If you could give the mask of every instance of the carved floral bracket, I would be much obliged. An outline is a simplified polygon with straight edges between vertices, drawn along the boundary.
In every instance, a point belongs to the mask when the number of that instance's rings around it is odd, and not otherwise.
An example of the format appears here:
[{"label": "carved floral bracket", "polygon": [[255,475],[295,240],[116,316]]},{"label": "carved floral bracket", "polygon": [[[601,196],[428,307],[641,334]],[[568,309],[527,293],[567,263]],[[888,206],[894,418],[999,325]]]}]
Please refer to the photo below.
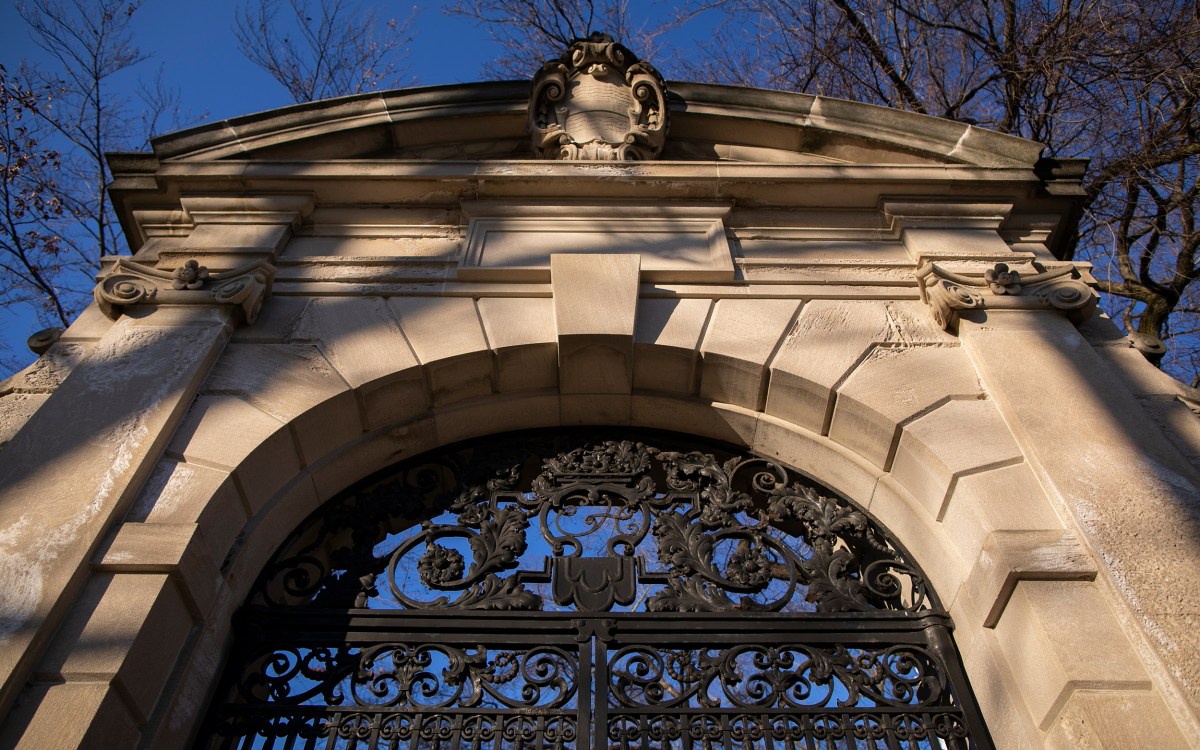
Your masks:
[{"label": "carved floral bracket", "polygon": [[1056,310],[1065,312],[1074,322],[1082,322],[1091,316],[1097,304],[1097,296],[1083,280],[1079,271],[1073,264],[1047,269],[1034,262],[1035,274],[1023,274],[1002,262],[980,275],[951,272],[934,263],[925,263],[916,272],[922,300],[929,305],[936,322],[947,330],[955,330],[961,313],[966,310]]},{"label": "carved floral bracket", "polygon": [[606,34],[593,34],[586,39],[577,39],[559,59],[546,62],[534,77],[529,106],[529,119],[535,153],[541,158],[564,160],[646,160],[656,158],[663,149],[668,123],[665,82],[656,69]]},{"label": "carved floral bracket", "polygon": [[253,323],[270,288],[276,270],[275,266],[266,261],[257,261],[226,272],[210,272],[192,258],[172,272],[120,257],[106,274],[101,276],[94,290],[94,298],[104,314],[115,321],[128,306],[142,304],[173,305],[232,305],[238,308],[247,323]]}]

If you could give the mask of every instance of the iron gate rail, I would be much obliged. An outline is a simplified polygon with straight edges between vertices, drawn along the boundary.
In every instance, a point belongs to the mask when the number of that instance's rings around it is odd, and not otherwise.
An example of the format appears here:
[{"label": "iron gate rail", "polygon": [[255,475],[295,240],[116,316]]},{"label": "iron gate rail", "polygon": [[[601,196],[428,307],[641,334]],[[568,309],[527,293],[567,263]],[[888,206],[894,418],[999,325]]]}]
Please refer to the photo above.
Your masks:
[{"label": "iron gate rail", "polygon": [[302,618],[277,613],[248,611],[238,629],[247,634],[233,660],[247,666],[221,688],[228,698],[211,720],[212,746],[410,750],[417,748],[515,748],[569,750],[656,748],[962,748],[987,746],[967,738],[981,719],[958,699],[967,685],[945,632],[949,620],[941,613],[924,614],[918,621],[892,616],[810,616],[803,619],[768,613],[727,616],[615,613],[592,617],[562,612],[519,616],[501,613],[308,613]]}]

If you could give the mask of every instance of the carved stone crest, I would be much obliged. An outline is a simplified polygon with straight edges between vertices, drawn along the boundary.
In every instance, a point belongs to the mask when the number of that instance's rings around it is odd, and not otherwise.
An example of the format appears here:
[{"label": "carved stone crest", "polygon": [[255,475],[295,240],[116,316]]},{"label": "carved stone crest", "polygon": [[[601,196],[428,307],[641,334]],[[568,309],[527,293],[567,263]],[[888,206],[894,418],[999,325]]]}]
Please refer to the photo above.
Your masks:
[{"label": "carved stone crest", "polygon": [[607,35],[594,33],[586,39],[577,39],[559,59],[546,62],[534,77],[529,106],[529,117],[534,151],[540,158],[562,160],[646,160],[656,158],[663,148],[668,122],[665,84],[657,70]]}]

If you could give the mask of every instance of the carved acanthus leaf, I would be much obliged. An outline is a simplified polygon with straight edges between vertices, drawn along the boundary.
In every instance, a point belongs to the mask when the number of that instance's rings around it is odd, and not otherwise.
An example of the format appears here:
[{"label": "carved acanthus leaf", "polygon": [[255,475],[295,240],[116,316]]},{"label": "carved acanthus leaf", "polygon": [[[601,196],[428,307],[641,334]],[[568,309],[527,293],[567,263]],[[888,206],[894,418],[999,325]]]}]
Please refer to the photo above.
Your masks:
[{"label": "carved acanthus leaf", "polygon": [[934,263],[925,263],[916,273],[922,300],[928,304],[936,322],[945,329],[954,331],[961,311],[989,309],[1060,310],[1078,322],[1085,320],[1094,312],[1098,297],[1083,279],[1077,267],[1069,264],[1048,270],[1034,263],[1034,274],[1023,274],[1011,269],[1004,263],[999,263],[979,276],[951,272]]},{"label": "carved acanthus leaf", "polygon": [[115,321],[127,307],[140,304],[175,305],[192,305],[219,304],[237,306],[247,324],[254,322],[273,281],[276,267],[265,261],[259,261],[225,272],[211,273],[192,258],[171,272],[124,258],[118,258],[106,274],[101,276],[94,290],[94,298],[103,313]]}]

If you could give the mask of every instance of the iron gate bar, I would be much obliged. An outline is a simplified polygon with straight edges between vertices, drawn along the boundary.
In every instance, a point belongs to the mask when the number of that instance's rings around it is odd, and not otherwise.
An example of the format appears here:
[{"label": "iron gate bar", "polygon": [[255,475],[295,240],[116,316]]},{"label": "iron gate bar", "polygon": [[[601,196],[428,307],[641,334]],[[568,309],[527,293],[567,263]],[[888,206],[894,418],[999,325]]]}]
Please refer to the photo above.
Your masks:
[{"label": "iron gate bar", "polygon": [[245,607],[235,615],[235,627],[267,627],[284,632],[310,630],[351,630],[367,632],[394,627],[396,622],[407,623],[406,628],[435,627],[466,631],[479,626],[568,633],[574,630],[573,621],[586,619],[614,621],[621,627],[634,627],[641,632],[675,632],[678,627],[693,624],[714,628],[737,628],[758,627],[808,633],[857,631],[894,633],[936,627],[954,629],[948,613],[937,610],[927,610],[918,615],[892,612],[821,614],[758,613],[748,612],[736,615],[709,613],[539,612],[534,617],[503,612],[452,609],[411,611],[354,610],[349,612],[329,609],[303,608],[282,611],[259,607]]}]

